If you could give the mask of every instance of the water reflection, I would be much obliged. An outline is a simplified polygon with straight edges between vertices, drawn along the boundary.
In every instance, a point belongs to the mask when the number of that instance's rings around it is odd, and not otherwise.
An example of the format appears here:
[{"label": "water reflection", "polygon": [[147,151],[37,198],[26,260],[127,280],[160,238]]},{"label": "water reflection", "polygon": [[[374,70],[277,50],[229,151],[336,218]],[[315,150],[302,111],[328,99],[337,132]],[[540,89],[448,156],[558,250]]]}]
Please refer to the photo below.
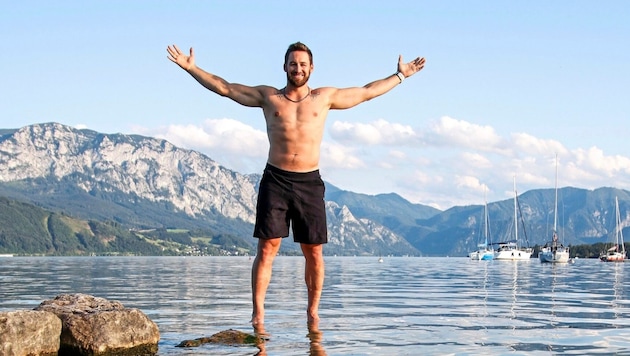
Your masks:
[{"label": "water reflection", "polygon": [[[311,323],[307,323],[307,331],[306,338],[308,342],[308,349],[306,352],[307,355],[318,356],[328,356],[323,345],[323,332],[319,328],[319,322],[313,322]],[[263,324],[257,324],[253,326],[254,334],[263,338],[263,339],[267,341],[257,346],[258,350],[255,354],[257,356],[268,356],[268,343],[272,343],[272,337],[266,330]],[[276,354],[272,351],[269,351],[269,354]]]},{"label": "water reflection", "polygon": [[[512,266],[511,266],[513,273],[512,272],[511,291],[511,296],[512,302],[510,307],[511,317],[512,319],[516,319],[516,309],[517,303],[518,281],[518,268],[519,264],[523,263],[523,261],[500,261],[503,262],[511,262]],[[516,329],[516,324],[513,324],[513,329]],[[524,263],[528,263],[528,261]]]},{"label": "water reflection", "polygon": [[122,302],[126,307],[139,308],[158,324],[161,335],[159,355],[320,355],[335,354],[371,355],[460,354],[473,355],[550,353],[561,354],[630,353],[630,303],[627,299],[629,285],[627,263],[607,264],[594,260],[580,260],[568,265],[544,264],[521,261],[473,261],[463,258],[386,258],[381,264],[375,258],[327,257],[327,272],[320,311],[321,321],[315,327],[306,325],[305,314],[307,299],[303,278],[304,258],[280,257],[274,262],[273,278],[267,294],[266,330],[258,331],[268,333],[269,339],[261,348],[210,345],[188,350],[174,347],[182,340],[207,336],[230,328],[251,332],[250,260],[246,258],[208,257],[190,258],[172,257],[96,258],[15,258],[3,260],[0,266],[0,310],[32,309],[42,301],[63,293],[85,293]]},{"label": "water reflection", "polygon": [[316,322],[308,323],[308,332],[307,336],[309,340],[309,355],[318,356],[326,356],[327,354],[323,346],[323,332],[319,328],[319,321],[314,321]]},{"label": "water reflection", "polygon": [[557,325],[557,320],[556,309],[558,306],[559,301],[557,296],[556,291],[558,280],[558,273],[563,273],[559,269],[560,266],[556,264],[552,264],[551,269],[550,297],[551,306],[549,307],[550,313],[550,325],[555,326]]},{"label": "water reflection", "polygon": [[257,346],[258,350],[260,350],[254,355],[261,356],[265,356],[267,355],[266,348],[266,342],[269,340],[270,336],[266,331],[264,327],[264,324],[255,324],[253,325],[254,333],[255,335],[260,337],[266,341],[262,343],[258,345]]},{"label": "water reflection", "polygon": [[619,319],[621,316],[621,310],[623,303],[622,299],[623,297],[623,288],[622,284],[623,276],[623,270],[624,266],[623,263],[613,263],[614,275],[613,292],[614,298],[612,299],[611,306],[613,310],[615,319]]}]

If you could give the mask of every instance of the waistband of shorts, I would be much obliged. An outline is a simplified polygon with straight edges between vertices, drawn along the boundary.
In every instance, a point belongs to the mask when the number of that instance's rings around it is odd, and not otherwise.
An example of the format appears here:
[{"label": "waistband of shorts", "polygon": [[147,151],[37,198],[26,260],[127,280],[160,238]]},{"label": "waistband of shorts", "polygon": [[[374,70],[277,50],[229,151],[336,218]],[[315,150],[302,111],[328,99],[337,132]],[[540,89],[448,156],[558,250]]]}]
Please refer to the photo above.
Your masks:
[{"label": "waistband of shorts", "polygon": [[319,169],[313,171],[307,172],[297,172],[287,171],[279,168],[267,163],[266,168],[265,166],[265,171],[269,171],[271,172],[293,180],[306,180],[319,179],[321,178],[320,174]]}]

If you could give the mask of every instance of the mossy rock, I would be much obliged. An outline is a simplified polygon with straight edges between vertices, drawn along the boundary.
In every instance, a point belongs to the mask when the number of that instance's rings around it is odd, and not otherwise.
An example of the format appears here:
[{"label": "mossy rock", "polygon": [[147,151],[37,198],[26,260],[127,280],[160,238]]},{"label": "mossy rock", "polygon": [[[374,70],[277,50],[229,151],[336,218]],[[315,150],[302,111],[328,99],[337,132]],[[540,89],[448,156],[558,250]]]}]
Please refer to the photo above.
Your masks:
[{"label": "mossy rock", "polygon": [[267,340],[263,337],[258,335],[243,332],[237,330],[229,329],[216,333],[209,337],[204,337],[191,340],[185,340],[176,346],[179,347],[197,347],[207,343],[229,345],[233,346],[246,345],[258,345],[262,344]]}]

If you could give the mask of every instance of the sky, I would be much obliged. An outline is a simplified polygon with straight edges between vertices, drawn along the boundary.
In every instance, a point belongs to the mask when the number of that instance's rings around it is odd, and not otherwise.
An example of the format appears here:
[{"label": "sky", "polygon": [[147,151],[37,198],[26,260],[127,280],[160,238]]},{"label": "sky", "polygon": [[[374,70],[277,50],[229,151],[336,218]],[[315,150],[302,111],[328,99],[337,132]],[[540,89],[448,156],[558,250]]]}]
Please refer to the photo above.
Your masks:
[{"label": "sky", "polygon": [[425,68],[386,94],[348,110],[330,111],[322,144],[320,170],[324,180],[342,189],[365,194],[397,193],[409,201],[441,209],[509,199],[528,190],[554,188],[556,180],[559,187],[630,189],[630,57],[630,1],[501,1],[497,0],[427,1],[323,1],[313,2],[259,1],[38,1],[22,0],[0,4],[0,39],[4,49],[0,59],[0,128],[16,128],[50,121],[106,133],[138,134],[165,139],[180,147],[200,151],[224,166],[241,173],[262,173],[269,150],[261,108],[248,108],[208,91],[167,58],[166,46],[175,44],[186,51],[193,46],[198,66],[231,82],[282,88],[287,81],[282,66],[287,46],[301,40],[312,49],[314,69],[308,86],[358,87],[395,73],[399,54],[407,62],[419,56],[427,58]]}]

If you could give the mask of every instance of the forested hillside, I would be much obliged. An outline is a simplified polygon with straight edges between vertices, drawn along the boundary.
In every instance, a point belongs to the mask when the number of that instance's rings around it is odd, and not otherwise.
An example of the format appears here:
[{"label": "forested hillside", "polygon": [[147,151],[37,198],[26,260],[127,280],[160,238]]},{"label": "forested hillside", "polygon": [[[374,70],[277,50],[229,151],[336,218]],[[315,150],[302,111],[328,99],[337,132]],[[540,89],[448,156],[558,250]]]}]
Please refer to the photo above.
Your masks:
[{"label": "forested hillside", "polygon": [[242,239],[226,234],[215,235],[212,231],[202,230],[178,230],[156,229],[140,231],[131,231],[114,222],[101,222],[90,220],[80,220],[61,213],[53,212],[22,202],[0,197],[0,252],[21,255],[206,255],[251,254],[252,245]]}]

